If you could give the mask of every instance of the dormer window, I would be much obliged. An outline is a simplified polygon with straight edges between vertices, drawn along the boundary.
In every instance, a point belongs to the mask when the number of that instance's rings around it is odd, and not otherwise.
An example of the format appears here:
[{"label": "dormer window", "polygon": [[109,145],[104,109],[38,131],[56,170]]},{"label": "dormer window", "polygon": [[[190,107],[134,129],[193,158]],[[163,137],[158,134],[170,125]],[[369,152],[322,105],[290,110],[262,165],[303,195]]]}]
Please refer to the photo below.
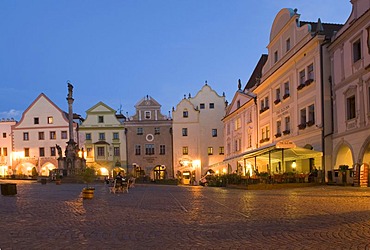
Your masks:
[{"label": "dormer window", "polygon": [[104,123],[104,116],[98,116],[98,123]]},{"label": "dormer window", "polygon": [[189,111],[185,110],[183,112],[183,117],[186,118],[188,117],[188,112]]},{"label": "dormer window", "polygon": [[149,111],[145,111],[145,119],[150,119],[151,117],[151,112]]}]

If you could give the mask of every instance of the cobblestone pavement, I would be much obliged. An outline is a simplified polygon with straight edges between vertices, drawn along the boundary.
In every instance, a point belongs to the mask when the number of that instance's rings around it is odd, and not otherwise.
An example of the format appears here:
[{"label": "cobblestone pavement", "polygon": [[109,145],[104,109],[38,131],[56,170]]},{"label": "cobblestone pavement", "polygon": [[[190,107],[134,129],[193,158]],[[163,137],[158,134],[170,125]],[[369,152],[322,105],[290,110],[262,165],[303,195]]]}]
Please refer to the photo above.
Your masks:
[{"label": "cobblestone pavement", "polygon": [[18,194],[14,196],[0,196],[0,249],[119,249],[370,249],[370,188],[325,186],[272,190],[247,190],[201,187],[146,185],[137,185],[127,193],[109,194],[108,187],[103,184],[96,184],[95,197],[91,200],[83,200],[81,196],[82,184],[68,184],[56,185],[52,182],[45,185],[28,181],[16,181]]}]

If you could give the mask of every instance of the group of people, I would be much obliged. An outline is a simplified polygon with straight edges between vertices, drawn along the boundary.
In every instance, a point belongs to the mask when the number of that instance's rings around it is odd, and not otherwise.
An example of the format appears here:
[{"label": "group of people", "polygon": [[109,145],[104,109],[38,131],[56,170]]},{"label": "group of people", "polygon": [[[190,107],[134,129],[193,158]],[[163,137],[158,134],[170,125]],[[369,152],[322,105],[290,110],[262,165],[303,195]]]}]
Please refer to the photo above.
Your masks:
[{"label": "group of people", "polygon": [[132,178],[128,178],[125,176],[120,172],[118,172],[112,183],[108,180],[110,179],[106,179],[106,183],[109,184],[111,184],[111,192],[113,193],[121,191],[125,191],[128,192],[128,190],[130,187],[134,187],[135,179],[136,178],[130,177]]}]

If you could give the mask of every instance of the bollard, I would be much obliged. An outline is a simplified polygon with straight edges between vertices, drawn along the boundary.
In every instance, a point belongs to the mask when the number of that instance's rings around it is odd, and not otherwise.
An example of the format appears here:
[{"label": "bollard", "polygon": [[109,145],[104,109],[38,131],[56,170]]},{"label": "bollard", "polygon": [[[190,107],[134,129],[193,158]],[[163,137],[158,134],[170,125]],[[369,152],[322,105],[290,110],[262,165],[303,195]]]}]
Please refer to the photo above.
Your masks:
[{"label": "bollard", "polygon": [[16,195],[17,193],[16,184],[14,183],[3,183],[5,184],[1,184],[1,194],[5,196],[10,195]]}]

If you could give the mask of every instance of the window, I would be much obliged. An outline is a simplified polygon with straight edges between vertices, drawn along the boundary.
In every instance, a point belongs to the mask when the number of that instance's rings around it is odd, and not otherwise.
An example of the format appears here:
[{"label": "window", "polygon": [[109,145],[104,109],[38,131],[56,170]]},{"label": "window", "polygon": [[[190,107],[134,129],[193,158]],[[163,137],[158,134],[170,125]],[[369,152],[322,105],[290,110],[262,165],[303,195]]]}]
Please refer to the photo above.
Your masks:
[{"label": "window", "polygon": [[2,134],[3,138],[6,138],[7,136],[7,134],[5,132]]},{"label": "window", "polygon": [[160,155],[165,155],[165,145],[160,145]]},{"label": "window", "polygon": [[275,91],[275,100],[280,100],[280,88],[277,88]]},{"label": "window", "polygon": [[300,123],[301,125],[305,125],[307,121],[306,118],[306,108],[304,108],[300,110]]},{"label": "window", "polygon": [[103,147],[97,147],[97,156],[100,157],[104,157],[105,155],[105,148]]},{"label": "window", "polygon": [[214,109],[214,103],[209,103],[209,109]]},{"label": "window", "polygon": [[227,124],[227,129],[226,127],[227,133],[227,135],[230,135],[230,124]]},{"label": "window", "polygon": [[352,119],[356,117],[356,108],[355,101],[355,97],[354,95],[348,98],[347,99],[346,104],[347,102],[347,120],[348,120]]},{"label": "window", "polygon": [[240,100],[237,100],[237,108],[240,108],[241,105]]},{"label": "window", "polygon": [[220,147],[219,148],[219,155],[224,155],[224,147],[222,146]]},{"label": "window", "polygon": [[135,155],[141,155],[141,146],[139,145],[135,145]]},{"label": "window", "polygon": [[239,117],[235,120],[234,125],[234,129],[237,130],[241,128],[241,118]]},{"label": "window", "polygon": [[61,139],[67,139],[67,131],[61,131]]},{"label": "window", "polygon": [[249,148],[252,147],[252,134],[250,134],[252,133],[248,134],[248,146]]},{"label": "window", "polygon": [[99,133],[99,140],[105,140],[105,133]]},{"label": "window", "polygon": [[205,109],[205,104],[204,103],[200,103],[200,109]]},{"label": "window", "polygon": [[24,148],[24,153],[25,157],[29,157],[30,155],[29,148]]},{"label": "window", "polygon": [[56,148],[54,147],[50,147],[50,156],[56,156]]},{"label": "window", "polygon": [[285,132],[288,132],[289,134],[290,130],[290,117],[288,116],[289,117],[285,117]]},{"label": "window", "polygon": [[283,99],[285,99],[290,96],[289,82],[285,82],[284,85],[284,94]]},{"label": "window", "polygon": [[98,123],[104,123],[104,116],[98,116]]},{"label": "window", "polygon": [[39,124],[39,117],[34,117],[34,124]]},{"label": "window", "polygon": [[261,134],[262,136],[261,137],[263,141],[266,137],[265,130],[265,128],[262,128],[261,130]]},{"label": "window", "polygon": [[270,130],[269,126],[266,126],[266,139],[265,137],[266,140],[270,139]]},{"label": "window", "polygon": [[275,51],[274,54],[274,62],[275,64],[278,60],[278,51]]},{"label": "window", "polygon": [[114,156],[120,156],[120,147],[114,147],[114,153],[113,151]]},{"label": "window", "polygon": [[148,155],[154,155],[154,144],[145,144],[145,154]]},{"label": "window", "polygon": [[91,133],[86,133],[85,136],[86,141],[87,140],[91,140],[92,138],[91,137]]},{"label": "window", "polygon": [[151,112],[149,111],[145,111],[145,119],[150,119],[151,117]]},{"label": "window", "polygon": [[281,136],[281,121],[277,121],[276,126],[276,130],[278,136],[280,134]]},{"label": "window", "polygon": [[53,124],[53,117],[51,116],[49,117],[47,117],[47,123],[49,124]]},{"label": "window", "polygon": [[212,129],[212,137],[217,137],[217,129]]},{"label": "window", "polygon": [[183,117],[186,118],[188,117],[188,112],[189,111],[185,110],[183,112]]},{"label": "window", "polygon": [[315,111],[314,104],[313,104],[309,106],[308,107],[308,120],[307,124],[310,126],[314,124],[315,122]]},{"label": "window", "polygon": [[39,140],[44,140],[45,139],[44,132],[39,132],[38,135]]},{"label": "window", "polygon": [[188,129],[186,128],[182,128],[182,136],[188,136]]},{"label": "window", "polygon": [[286,41],[286,51],[289,51],[291,47],[290,39],[289,37]]},{"label": "window", "polygon": [[227,153],[230,154],[231,152],[231,147],[230,143],[227,143]]},{"label": "window", "polygon": [[137,128],[137,135],[143,135],[143,128]]},{"label": "window", "polygon": [[183,148],[182,146],[182,151],[183,155],[188,155],[188,148],[189,147],[185,146]]},{"label": "window", "polygon": [[213,147],[208,147],[208,151],[207,149],[208,155],[213,155]]},{"label": "window", "polygon": [[360,39],[356,41],[353,44],[353,62],[356,62],[362,58],[361,47],[361,43]]},{"label": "window", "polygon": [[23,139],[24,141],[28,141],[29,139],[29,133],[28,132],[24,132],[23,135]]},{"label": "window", "polygon": [[119,133],[117,132],[113,132],[113,138],[114,140],[118,140],[119,138]]},{"label": "window", "polygon": [[154,133],[155,135],[159,135],[160,133],[160,128],[159,127],[155,127],[154,129]]},{"label": "window", "polygon": [[313,64],[310,64],[307,68],[307,73],[308,71],[307,76],[308,74],[308,80],[314,80],[314,69]]},{"label": "window", "polygon": [[299,72],[299,85],[304,85],[305,83],[305,70],[303,70]]},{"label": "window", "polygon": [[39,155],[40,157],[44,157],[45,155],[45,149],[42,147],[40,147],[39,150]]},{"label": "window", "polygon": [[7,151],[7,147],[4,147],[3,150],[3,156],[8,156]]},{"label": "window", "polygon": [[54,131],[50,131],[50,138],[51,140],[55,140],[56,138],[56,132]]}]

